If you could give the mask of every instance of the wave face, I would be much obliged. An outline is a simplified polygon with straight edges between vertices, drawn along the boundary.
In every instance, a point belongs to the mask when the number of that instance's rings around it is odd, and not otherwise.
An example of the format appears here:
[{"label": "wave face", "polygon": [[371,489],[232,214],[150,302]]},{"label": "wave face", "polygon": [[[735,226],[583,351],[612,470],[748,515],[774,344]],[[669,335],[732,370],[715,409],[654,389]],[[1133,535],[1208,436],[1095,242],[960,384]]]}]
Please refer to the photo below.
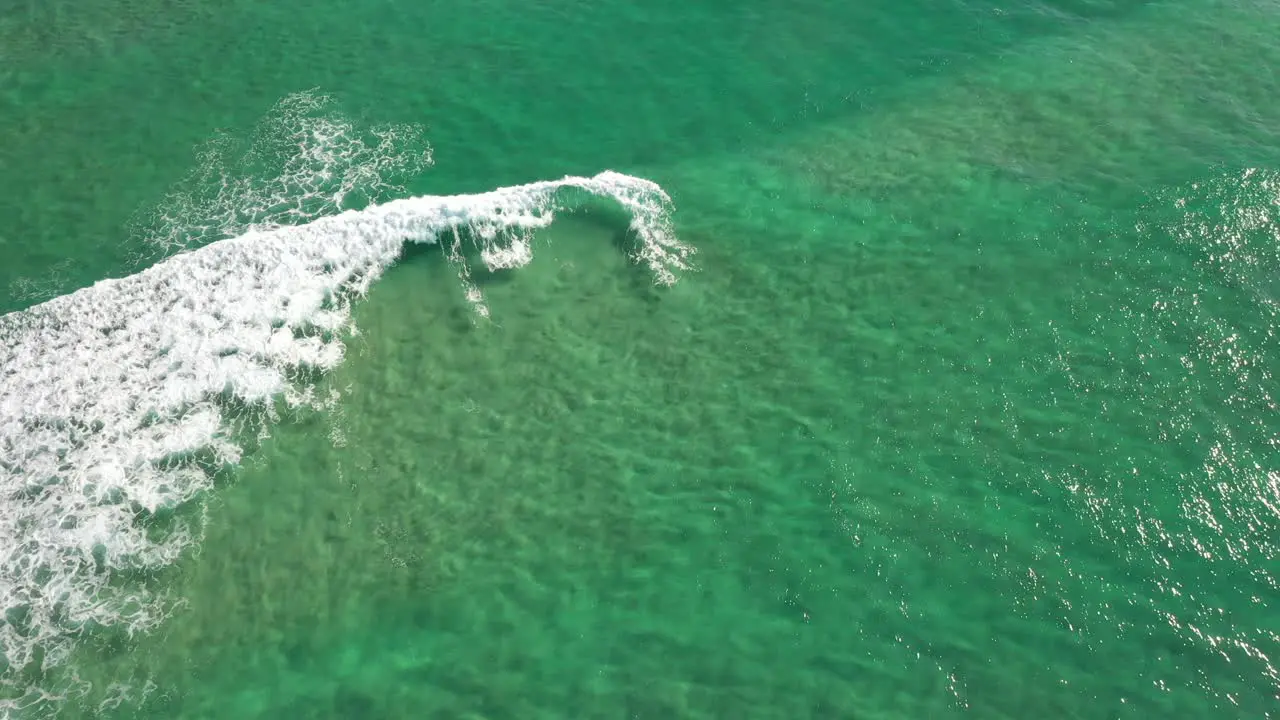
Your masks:
[{"label": "wave face", "polygon": [[239,461],[245,429],[275,419],[277,404],[320,407],[334,399],[319,397],[308,377],[339,365],[344,355],[343,339],[354,331],[349,307],[399,256],[406,242],[441,243],[459,268],[470,298],[482,314],[486,312],[479,290],[468,282],[462,244],[472,242],[489,269],[518,267],[531,259],[531,233],[593,196],[613,199],[629,212],[639,243],[637,255],[664,285],[672,283],[693,250],[676,240],[669,223],[670,198],[656,183],[606,171],[591,178],[569,177],[471,195],[410,198],[321,218],[299,226],[255,230],[173,256],[137,274],[107,281],[0,318],[0,539],[0,646],[9,672],[38,662],[46,668],[62,663],[71,648],[71,634],[95,624],[144,631],[162,620],[161,600],[120,581],[123,573],[165,567],[200,537],[199,522],[172,515],[163,534],[140,524],[137,517],[172,511],[210,487],[216,469]]}]

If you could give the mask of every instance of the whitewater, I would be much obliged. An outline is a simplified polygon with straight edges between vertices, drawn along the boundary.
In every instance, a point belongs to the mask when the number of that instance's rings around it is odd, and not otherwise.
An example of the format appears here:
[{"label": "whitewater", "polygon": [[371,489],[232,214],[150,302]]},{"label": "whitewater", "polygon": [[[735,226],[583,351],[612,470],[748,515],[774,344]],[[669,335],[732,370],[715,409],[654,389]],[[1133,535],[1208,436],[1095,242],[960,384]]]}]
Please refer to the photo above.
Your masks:
[{"label": "whitewater", "polygon": [[473,248],[489,271],[517,267],[532,259],[534,232],[550,224],[556,215],[601,199],[613,200],[630,214],[637,261],[646,265],[660,284],[672,284],[695,250],[677,240],[670,223],[671,199],[656,183],[610,171],[590,177],[567,177],[470,195],[413,197],[323,217],[301,225],[259,229],[174,255],[136,274],[108,280],[0,318],[0,568],[0,640],[5,684],[14,689],[14,673],[25,667],[51,668],[64,662],[78,633],[97,626],[118,626],[133,634],[163,621],[163,602],[128,577],[169,565],[200,538],[200,523],[176,511],[210,488],[218,471],[238,463],[255,428],[260,435],[283,407],[328,407],[337,399],[317,391],[317,378],[343,361],[345,340],[358,333],[349,309],[400,256],[407,243],[439,244],[456,269],[479,316],[488,315],[480,289],[469,278],[467,251]]}]

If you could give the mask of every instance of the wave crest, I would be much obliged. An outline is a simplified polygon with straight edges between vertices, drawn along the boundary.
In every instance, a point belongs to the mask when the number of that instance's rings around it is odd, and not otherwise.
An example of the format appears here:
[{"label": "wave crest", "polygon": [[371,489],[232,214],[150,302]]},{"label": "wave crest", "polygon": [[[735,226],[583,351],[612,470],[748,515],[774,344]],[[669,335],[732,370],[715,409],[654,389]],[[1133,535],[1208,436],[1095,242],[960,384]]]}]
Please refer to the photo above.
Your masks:
[{"label": "wave crest", "polygon": [[[608,171],[591,178],[569,177],[471,195],[411,198],[321,218],[303,225],[260,229],[175,255],[135,275],[109,280],[0,319],[0,485],[5,501],[0,523],[0,648],[11,672],[39,659],[46,668],[60,663],[71,647],[69,634],[90,624],[123,625],[131,632],[145,630],[163,619],[158,599],[118,581],[121,571],[166,566],[200,536],[199,520],[175,520],[162,536],[139,523],[137,517],[178,507],[211,486],[213,470],[240,459],[242,431],[275,418],[275,404],[322,406],[334,399],[318,397],[308,374],[333,368],[344,359],[343,338],[353,331],[349,307],[399,256],[406,241],[445,244],[467,280],[462,244],[473,241],[490,269],[519,266],[531,259],[530,233],[551,223],[556,212],[575,208],[583,194],[611,198],[628,211],[640,245],[637,256],[663,285],[673,283],[694,250],[678,242],[669,223],[670,199],[656,183]],[[468,283],[468,295],[486,312],[478,288]]]}]

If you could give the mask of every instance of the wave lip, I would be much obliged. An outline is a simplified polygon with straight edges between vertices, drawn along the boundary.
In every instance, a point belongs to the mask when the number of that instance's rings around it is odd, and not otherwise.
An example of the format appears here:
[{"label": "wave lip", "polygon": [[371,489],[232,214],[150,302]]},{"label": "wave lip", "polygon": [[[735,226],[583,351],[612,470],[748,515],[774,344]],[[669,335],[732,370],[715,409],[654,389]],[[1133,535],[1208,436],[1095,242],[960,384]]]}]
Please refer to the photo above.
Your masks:
[{"label": "wave lip", "polygon": [[469,238],[491,269],[519,266],[531,259],[531,231],[550,225],[556,212],[575,208],[584,194],[613,199],[629,212],[640,244],[636,255],[663,285],[673,283],[694,250],[678,241],[669,225],[670,197],[654,182],[606,171],[593,177],[568,177],[471,195],[415,197],[319,219],[304,225],[255,231],[176,255],[132,276],[107,281],[0,318],[0,489],[0,646],[7,676],[37,659],[47,668],[61,663],[71,648],[71,633],[91,625],[125,625],[132,633],[162,621],[159,599],[113,580],[121,571],[163,567],[199,538],[200,527],[178,521],[162,538],[138,524],[137,515],[178,507],[209,487],[212,469],[240,460],[239,431],[272,419],[278,397],[291,406],[325,404],[299,370],[329,370],[344,359],[343,337],[354,330],[349,307],[399,256],[406,241],[446,244],[479,311],[486,312],[478,289],[468,282],[460,246]]}]

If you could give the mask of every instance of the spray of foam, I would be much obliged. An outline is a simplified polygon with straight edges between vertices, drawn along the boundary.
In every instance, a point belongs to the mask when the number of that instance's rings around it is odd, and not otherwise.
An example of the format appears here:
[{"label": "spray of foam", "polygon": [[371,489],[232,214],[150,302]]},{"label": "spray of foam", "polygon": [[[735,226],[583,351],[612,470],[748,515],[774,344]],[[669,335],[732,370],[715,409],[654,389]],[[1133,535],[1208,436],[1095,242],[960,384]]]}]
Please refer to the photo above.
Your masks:
[{"label": "spray of foam", "polygon": [[381,125],[363,129],[339,113],[330,97],[311,91],[290,95],[279,102],[246,141],[223,133],[197,149],[197,165],[190,175],[177,183],[157,206],[140,212],[130,223],[134,236],[147,238],[153,250],[166,254],[253,231],[308,222],[314,219],[405,195],[402,182],[421,173],[432,164],[432,155],[421,125]]},{"label": "spray of foam", "polygon": [[210,486],[210,471],[239,460],[246,423],[273,419],[276,405],[324,405],[305,378],[338,365],[344,354],[342,338],[353,331],[348,307],[399,255],[405,241],[444,244],[459,258],[463,242],[473,242],[490,269],[518,266],[530,260],[530,233],[591,196],[612,198],[628,210],[640,245],[638,256],[664,285],[673,282],[693,250],[675,239],[668,221],[670,200],[658,185],[645,180],[606,171],[592,178],[571,177],[466,196],[410,198],[318,219],[305,225],[259,230],[176,255],[135,275],[111,280],[0,318],[0,590],[0,649],[8,666],[4,676],[35,661],[48,668],[64,661],[72,633],[99,624],[141,631],[162,620],[158,599],[119,579],[125,571],[163,567],[201,535],[195,520],[159,534],[140,525],[137,518],[179,507]]}]

